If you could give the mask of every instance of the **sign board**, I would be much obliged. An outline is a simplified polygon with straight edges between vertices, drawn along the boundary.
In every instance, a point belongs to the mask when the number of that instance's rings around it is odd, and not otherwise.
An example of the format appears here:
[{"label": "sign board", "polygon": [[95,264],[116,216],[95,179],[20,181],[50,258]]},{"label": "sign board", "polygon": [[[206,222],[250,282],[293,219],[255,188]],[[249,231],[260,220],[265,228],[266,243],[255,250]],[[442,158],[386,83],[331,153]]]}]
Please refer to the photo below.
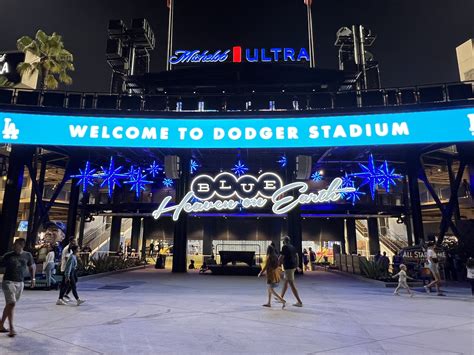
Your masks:
[{"label": "sign board", "polygon": [[187,148],[191,149],[208,148],[283,148],[351,146],[393,145],[436,143],[474,142],[474,108],[464,108],[403,113],[327,116],[308,116],[277,118],[268,117],[254,118],[233,116],[188,118],[148,118],[57,115],[0,112],[0,143],[39,145],[103,147],[156,148]]},{"label": "sign board", "polygon": [[239,46],[235,46],[231,49],[227,49],[214,51],[204,50],[176,50],[174,54],[169,60],[172,65],[191,63],[220,63],[227,62],[240,63],[244,62],[248,63],[293,62],[310,62],[310,57],[308,51],[304,48],[295,49],[293,48],[269,48],[271,49],[259,48],[246,49]]},{"label": "sign board", "polygon": [[236,211],[240,209],[257,209],[271,207],[273,213],[280,215],[287,213],[299,205],[335,202],[341,199],[344,193],[356,192],[356,187],[342,187],[343,182],[341,178],[337,178],[330,182],[327,188],[313,192],[309,192],[309,185],[305,182],[296,182],[284,185],[281,177],[274,173],[270,172],[263,173],[257,177],[247,174],[237,177],[233,173],[223,172],[214,177],[207,175],[197,176],[191,183],[190,190],[178,204],[169,206],[172,196],[165,197],[153,214],[154,219],[159,219],[164,213],[172,213],[173,220],[177,221],[182,213],[196,213],[213,211],[226,212]]}]

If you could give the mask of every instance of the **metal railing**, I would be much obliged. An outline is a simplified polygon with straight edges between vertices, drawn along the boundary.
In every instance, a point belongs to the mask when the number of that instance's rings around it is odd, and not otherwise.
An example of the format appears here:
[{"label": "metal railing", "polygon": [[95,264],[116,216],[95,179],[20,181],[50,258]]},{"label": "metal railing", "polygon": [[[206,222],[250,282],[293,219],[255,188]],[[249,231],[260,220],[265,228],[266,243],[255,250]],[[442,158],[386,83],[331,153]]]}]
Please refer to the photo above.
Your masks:
[{"label": "metal railing", "polygon": [[436,84],[435,85],[419,86],[358,91],[326,92],[289,92],[282,90],[275,92],[258,92],[252,91],[248,93],[218,93],[212,94],[195,91],[191,93],[158,95],[90,93],[55,91],[29,90],[14,88],[0,88],[0,105],[7,105],[82,110],[120,111],[183,112],[283,111],[327,110],[359,108],[390,107],[470,101],[474,101],[474,82]]}]

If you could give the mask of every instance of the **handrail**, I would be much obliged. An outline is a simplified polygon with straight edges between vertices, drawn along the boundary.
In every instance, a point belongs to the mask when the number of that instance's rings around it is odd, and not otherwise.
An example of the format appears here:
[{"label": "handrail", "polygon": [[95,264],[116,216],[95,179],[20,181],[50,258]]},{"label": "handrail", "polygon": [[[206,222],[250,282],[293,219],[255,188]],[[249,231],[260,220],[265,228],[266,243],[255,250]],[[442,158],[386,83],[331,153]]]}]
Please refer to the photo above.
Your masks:
[{"label": "handrail", "polygon": [[[199,112],[212,111],[216,112],[225,111],[290,111],[374,107],[391,107],[465,101],[474,101],[474,81],[464,82],[435,84],[405,87],[333,92],[287,92],[283,90],[276,92],[263,91],[259,92],[252,91],[247,93],[200,93],[196,90],[192,93],[151,95],[145,94],[112,94],[108,93],[63,91],[50,91],[14,88],[0,88],[0,105],[25,106],[71,109],[77,109],[121,111],[161,111],[165,112],[182,111]],[[240,99],[246,101],[237,109],[229,109],[230,100]],[[317,97],[325,98],[324,103],[318,102],[312,103],[312,99]],[[157,98],[161,99],[159,104],[153,104],[148,107],[148,103]],[[182,104],[187,100],[195,100],[189,108]],[[126,103],[127,98],[137,98],[134,104]],[[25,92],[30,93],[30,97],[20,97]],[[100,99],[110,98],[108,102],[101,103]],[[45,103],[45,99],[51,99],[54,103]],[[453,93],[453,89],[458,89],[457,95]],[[374,98],[368,94],[379,94]],[[77,100],[75,104],[71,104],[73,98]],[[430,94],[427,90],[431,90],[435,91]]]}]

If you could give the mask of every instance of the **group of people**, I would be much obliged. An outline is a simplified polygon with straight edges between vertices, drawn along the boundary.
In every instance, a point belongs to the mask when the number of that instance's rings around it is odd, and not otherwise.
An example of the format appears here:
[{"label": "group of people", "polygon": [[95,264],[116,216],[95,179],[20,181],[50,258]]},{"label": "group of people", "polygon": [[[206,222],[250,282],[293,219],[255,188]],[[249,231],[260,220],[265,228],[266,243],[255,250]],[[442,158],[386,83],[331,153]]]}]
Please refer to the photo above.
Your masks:
[{"label": "group of people", "polygon": [[304,271],[307,271],[314,270],[314,266],[316,262],[316,253],[311,249],[313,248],[309,247],[308,250],[305,247],[303,250],[303,259]]},{"label": "group of people", "polygon": [[[302,307],[303,304],[295,284],[295,272],[299,267],[299,258],[296,248],[291,243],[290,237],[286,236],[283,240],[283,246],[280,255],[278,255],[274,244],[269,245],[267,249],[266,261],[264,267],[258,275],[260,277],[266,273],[267,279],[267,287],[268,297],[267,302],[262,306],[267,307],[271,307],[272,295],[276,301],[281,303],[283,308],[285,308],[287,302],[284,298],[289,286],[297,302],[292,305],[296,307]],[[280,295],[276,290],[281,280],[281,266],[283,266],[284,276],[284,284]]]},{"label": "group of people", "polygon": [[[5,254],[0,260],[5,269],[2,285],[2,289],[5,297],[5,304],[0,325],[0,333],[8,333],[8,336],[15,337],[16,333],[13,322],[15,306],[20,299],[24,288],[24,281],[28,270],[31,280],[31,288],[36,288],[36,265],[33,256],[30,252],[24,250],[26,242],[24,238],[17,238],[13,244],[13,250]],[[68,293],[72,292],[78,306],[86,301],[79,298],[76,285],[78,280],[76,270],[78,264],[77,260],[77,256],[79,248],[75,239],[71,239],[69,243],[62,251],[60,268],[63,279],[61,283],[57,305],[65,305],[71,300]],[[49,249],[44,264],[44,271],[46,275],[47,288],[56,280],[52,276],[52,271],[55,267],[55,254],[51,245],[49,245]],[[4,327],[7,319],[9,328]]]}]

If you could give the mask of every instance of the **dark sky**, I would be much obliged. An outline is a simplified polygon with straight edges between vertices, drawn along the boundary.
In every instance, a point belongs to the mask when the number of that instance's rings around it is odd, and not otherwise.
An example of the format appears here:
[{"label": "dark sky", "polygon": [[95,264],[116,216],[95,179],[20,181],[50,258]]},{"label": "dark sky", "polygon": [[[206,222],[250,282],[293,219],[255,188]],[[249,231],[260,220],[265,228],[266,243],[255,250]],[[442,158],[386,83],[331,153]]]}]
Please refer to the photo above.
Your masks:
[{"label": "dark sky", "polygon": [[[459,80],[455,50],[456,46],[474,36],[474,25],[472,21],[474,10],[474,0],[314,0],[313,11],[315,31],[317,65],[321,68],[337,68],[337,51],[334,46],[335,34],[339,27],[362,23],[379,37],[371,50],[381,64],[382,82],[384,87],[455,81]],[[73,75],[74,83],[70,89],[85,91],[108,91],[110,73],[104,57],[107,24],[109,19],[124,19],[127,23],[133,18],[146,17],[150,22],[155,33],[158,45],[152,57],[152,70],[157,71],[164,70],[165,63],[168,13],[164,0],[0,0],[0,51],[15,49],[16,39],[25,34],[33,36],[37,29],[63,34],[66,47],[75,55],[76,71]],[[175,31],[175,49],[226,49],[236,45],[247,47],[307,47],[306,10],[302,0],[176,0]]]}]

